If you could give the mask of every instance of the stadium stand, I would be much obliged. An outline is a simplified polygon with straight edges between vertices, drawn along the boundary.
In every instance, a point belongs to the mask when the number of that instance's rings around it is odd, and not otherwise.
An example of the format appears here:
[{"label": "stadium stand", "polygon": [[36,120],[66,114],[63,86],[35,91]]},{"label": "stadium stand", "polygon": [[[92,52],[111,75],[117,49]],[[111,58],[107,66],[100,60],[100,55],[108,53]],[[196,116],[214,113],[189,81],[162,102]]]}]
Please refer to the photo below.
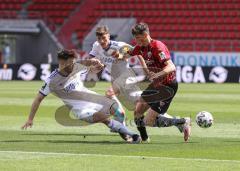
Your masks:
[{"label": "stadium stand", "polygon": [[69,17],[69,16],[76,8],[79,4],[80,4],[81,0],[67,0],[69,1],[63,0],[33,0],[31,5],[29,5],[28,10],[28,14],[29,18],[35,18],[38,16],[34,15],[37,13],[35,12],[44,14],[49,18],[57,25],[62,25],[65,19]]},{"label": "stadium stand", "polygon": [[[58,36],[61,41],[65,41],[68,42],[63,44],[70,47],[74,46],[79,48],[85,36],[98,21],[102,17],[135,17],[139,21],[143,21],[148,23],[150,27],[152,37],[159,39],[166,43],[171,50],[182,51],[240,51],[240,45],[239,41],[240,37],[240,4],[239,0],[204,0],[200,1],[190,0],[167,0],[169,1],[161,0],[100,0],[96,1],[88,0],[31,0],[27,10],[29,18],[38,18],[45,17],[53,22],[56,27],[50,27],[54,32],[58,28]],[[12,12],[13,18],[21,10],[22,6],[21,4],[25,3],[29,0],[0,0],[1,15],[3,10]],[[75,33],[78,43],[72,44],[72,38]],[[68,37],[61,38],[62,34]]]},{"label": "stadium stand", "polygon": [[[160,39],[167,44],[172,50],[187,51],[191,51],[195,50],[202,51],[239,51],[239,41],[240,36],[239,32],[240,28],[240,2],[236,0],[225,1],[227,0],[204,0],[200,1],[188,0],[177,1],[173,0],[166,1],[162,0],[142,0],[138,1],[132,0],[102,0],[97,9],[102,16],[121,17],[136,17],[138,21],[142,21],[147,22],[150,26],[152,37],[155,38]],[[93,14],[98,14],[98,12]]]},{"label": "stadium stand", "polygon": [[0,14],[1,18],[17,18],[18,14],[17,12],[21,10],[22,8],[22,4],[26,2],[28,0],[0,0]]}]

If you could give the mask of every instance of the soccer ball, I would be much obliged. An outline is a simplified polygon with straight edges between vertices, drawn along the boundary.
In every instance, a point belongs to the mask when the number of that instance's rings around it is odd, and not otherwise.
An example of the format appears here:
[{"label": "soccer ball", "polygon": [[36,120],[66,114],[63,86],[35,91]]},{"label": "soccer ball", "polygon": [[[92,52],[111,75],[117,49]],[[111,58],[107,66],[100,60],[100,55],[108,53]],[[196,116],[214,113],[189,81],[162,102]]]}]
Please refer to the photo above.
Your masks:
[{"label": "soccer ball", "polygon": [[213,118],[212,114],[206,111],[203,111],[199,112],[196,116],[196,122],[198,125],[199,126],[203,128],[207,128],[211,127],[211,126],[213,123]]}]

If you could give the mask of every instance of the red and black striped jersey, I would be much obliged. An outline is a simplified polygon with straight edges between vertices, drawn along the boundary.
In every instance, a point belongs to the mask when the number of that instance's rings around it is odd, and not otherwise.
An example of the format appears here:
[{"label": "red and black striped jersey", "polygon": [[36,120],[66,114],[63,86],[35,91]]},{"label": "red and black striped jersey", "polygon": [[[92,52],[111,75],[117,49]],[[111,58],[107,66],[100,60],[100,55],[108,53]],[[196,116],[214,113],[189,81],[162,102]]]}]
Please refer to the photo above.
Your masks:
[{"label": "red and black striped jersey", "polygon": [[[165,44],[164,45],[161,41],[155,40],[151,40],[150,44],[148,46],[144,47],[139,46],[135,46],[131,53],[132,56],[139,55],[141,55],[144,59],[147,66],[149,70],[155,73],[159,72],[164,69],[164,68],[166,65],[165,63],[166,61],[171,59],[170,53],[168,49]],[[172,82],[172,81],[176,79],[176,73],[174,72],[171,73],[161,78],[154,80],[155,87],[156,85],[160,83],[161,84],[168,84]]]}]

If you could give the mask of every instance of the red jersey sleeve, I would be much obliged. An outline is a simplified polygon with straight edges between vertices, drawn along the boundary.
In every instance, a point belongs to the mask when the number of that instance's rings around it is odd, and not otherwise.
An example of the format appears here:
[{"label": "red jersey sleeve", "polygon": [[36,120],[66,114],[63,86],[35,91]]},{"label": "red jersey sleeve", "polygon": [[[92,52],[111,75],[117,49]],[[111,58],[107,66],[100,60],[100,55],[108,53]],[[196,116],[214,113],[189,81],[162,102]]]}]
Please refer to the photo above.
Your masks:
[{"label": "red jersey sleeve", "polygon": [[158,61],[159,59],[159,62],[163,63],[168,60],[171,59],[170,53],[167,47],[166,46],[166,45],[159,41],[156,41],[154,47],[154,56],[157,57]]}]

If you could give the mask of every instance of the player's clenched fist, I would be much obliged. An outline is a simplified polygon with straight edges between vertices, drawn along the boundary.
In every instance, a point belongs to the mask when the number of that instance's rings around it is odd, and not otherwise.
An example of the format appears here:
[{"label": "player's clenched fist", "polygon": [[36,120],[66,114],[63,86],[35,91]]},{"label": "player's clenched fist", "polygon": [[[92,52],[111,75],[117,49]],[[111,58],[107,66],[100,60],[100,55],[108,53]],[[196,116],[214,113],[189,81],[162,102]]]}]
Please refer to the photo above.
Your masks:
[{"label": "player's clenched fist", "polygon": [[90,71],[96,73],[100,72],[104,67],[104,63],[103,65],[100,61],[101,60],[95,59],[92,58],[91,61]]}]

